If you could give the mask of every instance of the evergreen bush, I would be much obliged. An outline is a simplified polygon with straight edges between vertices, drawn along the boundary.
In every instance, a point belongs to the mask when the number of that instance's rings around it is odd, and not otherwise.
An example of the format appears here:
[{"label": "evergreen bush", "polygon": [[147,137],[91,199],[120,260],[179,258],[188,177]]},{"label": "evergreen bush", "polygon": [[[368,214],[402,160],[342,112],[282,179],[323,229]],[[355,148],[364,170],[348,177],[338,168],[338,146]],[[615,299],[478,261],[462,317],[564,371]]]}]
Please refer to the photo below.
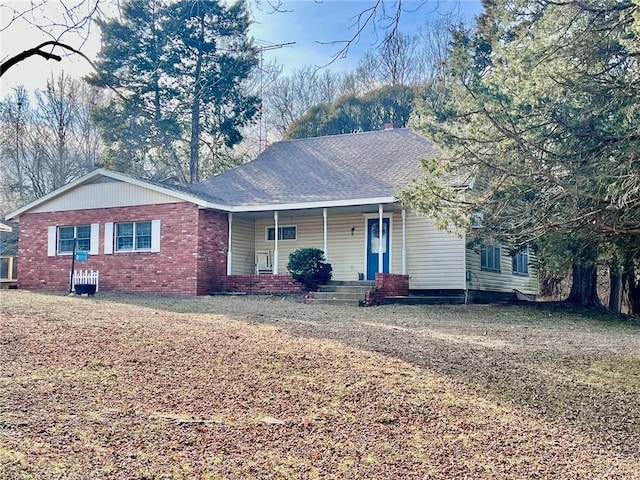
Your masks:
[{"label": "evergreen bush", "polygon": [[302,284],[305,291],[316,291],[319,285],[326,284],[331,280],[332,274],[332,269],[331,265],[325,262],[324,254],[322,250],[315,248],[301,248],[291,253],[289,257],[287,268],[294,280]]}]

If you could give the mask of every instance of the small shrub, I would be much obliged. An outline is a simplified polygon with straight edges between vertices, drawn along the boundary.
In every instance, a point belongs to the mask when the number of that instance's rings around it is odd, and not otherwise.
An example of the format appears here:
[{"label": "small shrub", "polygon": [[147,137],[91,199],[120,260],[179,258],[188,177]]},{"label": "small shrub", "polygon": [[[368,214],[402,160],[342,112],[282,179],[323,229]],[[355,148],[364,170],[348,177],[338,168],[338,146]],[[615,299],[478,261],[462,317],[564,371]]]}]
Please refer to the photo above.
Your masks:
[{"label": "small shrub", "polygon": [[295,251],[290,254],[287,268],[294,280],[302,284],[305,291],[316,291],[319,285],[328,283],[331,279],[332,273],[332,269],[331,265],[325,262],[323,250],[315,248],[303,248]]}]

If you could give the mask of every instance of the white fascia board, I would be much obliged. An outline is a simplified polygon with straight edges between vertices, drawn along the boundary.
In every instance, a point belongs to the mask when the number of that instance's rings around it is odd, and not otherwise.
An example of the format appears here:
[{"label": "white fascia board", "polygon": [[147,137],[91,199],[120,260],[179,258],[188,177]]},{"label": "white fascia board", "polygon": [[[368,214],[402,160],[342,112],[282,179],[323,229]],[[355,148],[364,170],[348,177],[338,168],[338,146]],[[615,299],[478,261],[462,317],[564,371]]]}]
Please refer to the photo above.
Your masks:
[{"label": "white fascia board", "polygon": [[226,207],[230,212],[249,212],[276,211],[295,210],[319,208],[344,207],[364,205],[373,205],[383,203],[397,203],[396,197],[376,197],[374,198],[353,199],[322,201],[279,204],[249,205]]},{"label": "white fascia board", "polygon": [[21,215],[36,207],[61,195],[79,186],[90,182],[99,177],[107,177],[116,180],[128,183],[171,196],[181,200],[196,204],[202,207],[213,208],[221,210],[228,210],[229,207],[208,202],[199,198],[167,188],[148,183],[143,180],[136,179],[123,174],[103,169],[96,169],[92,171],[60,188],[55,190],[44,196],[37,199],[6,215],[4,219],[9,220],[16,219]]}]

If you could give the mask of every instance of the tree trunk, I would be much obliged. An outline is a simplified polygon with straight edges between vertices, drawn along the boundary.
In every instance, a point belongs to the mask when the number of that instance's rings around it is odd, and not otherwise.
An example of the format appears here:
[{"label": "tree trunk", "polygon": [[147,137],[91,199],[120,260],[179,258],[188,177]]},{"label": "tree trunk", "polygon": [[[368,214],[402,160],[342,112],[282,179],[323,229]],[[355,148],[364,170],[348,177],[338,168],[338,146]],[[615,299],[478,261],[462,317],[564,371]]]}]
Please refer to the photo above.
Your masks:
[{"label": "tree trunk", "polygon": [[616,258],[609,267],[610,291],[608,309],[616,313],[621,313],[623,300],[624,286],[624,279],[622,270]]},{"label": "tree trunk", "polygon": [[632,259],[628,264],[626,279],[627,289],[629,304],[629,314],[635,316],[640,316],[640,273],[636,268],[637,266]]},{"label": "tree trunk", "polygon": [[597,270],[595,265],[582,265],[573,263],[573,280],[571,290],[569,296],[566,301],[577,305],[589,307],[603,307],[599,299],[597,291]]}]

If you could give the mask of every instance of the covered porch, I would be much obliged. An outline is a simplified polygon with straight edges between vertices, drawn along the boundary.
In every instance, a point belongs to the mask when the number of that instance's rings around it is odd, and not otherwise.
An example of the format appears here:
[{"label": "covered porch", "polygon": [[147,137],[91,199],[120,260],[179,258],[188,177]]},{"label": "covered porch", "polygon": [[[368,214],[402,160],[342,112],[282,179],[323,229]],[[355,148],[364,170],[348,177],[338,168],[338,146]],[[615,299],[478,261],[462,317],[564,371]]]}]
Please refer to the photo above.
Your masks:
[{"label": "covered porch", "polygon": [[287,265],[290,253],[300,248],[314,247],[323,251],[327,262],[333,266],[333,280],[346,281],[374,280],[377,273],[407,275],[407,211],[396,203],[375,203],[375,204],[248,212],[228,212],[229,238],[227,256],[227,273],[228,277],[241,276],[288,276]]}]

